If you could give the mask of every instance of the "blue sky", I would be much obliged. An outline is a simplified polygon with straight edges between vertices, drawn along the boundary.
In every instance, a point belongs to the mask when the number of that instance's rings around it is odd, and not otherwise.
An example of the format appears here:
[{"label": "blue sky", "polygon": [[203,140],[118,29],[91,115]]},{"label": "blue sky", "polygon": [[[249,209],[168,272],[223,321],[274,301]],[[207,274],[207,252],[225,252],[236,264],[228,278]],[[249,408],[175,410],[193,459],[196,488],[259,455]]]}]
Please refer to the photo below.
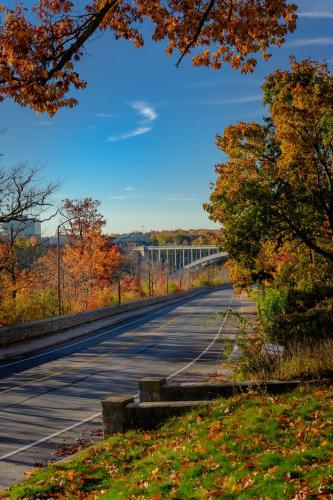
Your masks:
[{"label": "blue sky", "polygon": [[[73,198],[92,197],[102,202],[101,210],[108,221],[107,232],[125,232],[145,229],[202,228],[215,227],[202,208],[202,203],[208,200],[211,182],[215,180],[214,165],[224,157],[215,147],[215,135],[222,132],[224,127],[241,119],[247,121],[260,120],[265,111],[261,103],[262,95],[261,86],[265,76],[277,68],[286,68],[291,53],[299,60],[309,57],[319,60],[326,59],[333,67],[333,0],[294,0],[298,3],[300,16],[297,30],[287,37],[287,43],[280,49],[272,49],[273,56],[268,63],[259,62],[254,74],[245,76],[225,66],[218,71],[192,67],[189,57],[183,61],[179,69],[175,67],[176,57],[165,57],[164,44],[151,42],[147,36],[144,49],[137,49],[128,42],[114,40],[108,32],[87,44],[88,55],[80,65],[80,75],[88,81],[88,88],[76,93],[80,103],[76,108],[60,110],[53,119],[7,101],[0,105],[0,124],[8,130],[1,138],[2,164],[10,166],[23,161],[32,166],[43,166],[43,180],[61,180],[61,187],[54,199],[55,205],[65,197]],[[43,225],[43,234],[53,234],[57,222],[54,220]]]}]

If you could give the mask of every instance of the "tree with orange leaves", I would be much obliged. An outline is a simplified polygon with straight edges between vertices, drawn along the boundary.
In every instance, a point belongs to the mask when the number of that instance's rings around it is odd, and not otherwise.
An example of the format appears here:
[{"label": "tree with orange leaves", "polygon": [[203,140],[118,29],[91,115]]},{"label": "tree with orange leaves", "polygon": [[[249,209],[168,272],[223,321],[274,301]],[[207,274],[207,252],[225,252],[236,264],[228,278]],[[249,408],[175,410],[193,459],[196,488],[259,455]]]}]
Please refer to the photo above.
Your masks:
[{"label": "tree with orange leaves", "polygon": [[273,276],[279,265],[281,255],[293,253],[299,259],[300,255],[309,256],[311,263],[316,259],[317,269],[323,265],[325,269],[332,268],[333,258],[333,76],[326,65],[307,60],[299,62],[292,58],[290,70],[276,71],[268,76],[264,85],[265,101],[270,107],[270,115],[263,124],[239,122],[226,128],[222,136],[217,136],[217,146],[228,155],[228,161],[216,166],[218,178],[206,208],[213,219],[223,224],[224,244],[231,258],[236,261],[239,276],[243,267],[246,280],[251,280],[251,272],[265,276],[269,273]]},{"label": "tree with orange leaves", "polygon": [[75,69],[75,63],[82,58],[86,43],[93,34],[110,29],[116,39],[121,38],[132,41],[138,48],[144,45],[144,38],[138,26],[147,20],[154,24],[153,41],[168,40],[167,55],[177,50],[180,54],[177,65],[194,48],[198,49],[193,57],[193,65],[219,69],[222,63],[228,63],[234,68],[246,72],[253,71],[257,61],[252,55],[260,52],[265,59],[270,56],[268,50],[271,45],[281,46],[287,33],[294,30],[296,25],[296,6],[286,0],[89,0],[85,5],[73,3],[69,0],[39,0],[30,13],[20,1],[12,8],[1,5],[3,21],[0,27],[0,99],[11,98],[23,106],[29,105],[38,112],[47,112],[53,116],[63,106],[76,106],[76,98],[68,97],[69,88],[83,89],[86,84]]},{"label": "tree with orange leaves", "polygon": [[[39,319],[40,316],[35,316],[36,311],[32,311],[30,300],[32,290],[36,290],[37,286],[38,277],[32,270],[33,266],[42,250],[36,238],[32,238],[28,239],[11,234],[11,237],[4,238],[0,238],[0,326],[26,320],[30,313],[30,319]],[[29,307],[31,312],[25,313]]]},{"label": "tree with orange leaves", "polygon": [[65,222],[65,234],[68,240],[63,247],[62,258],[65,290],[67,287],[67,294],[75,303],[75,310],[87,309],[89,304],[89,298],[97,291],[110,286],[112,276],[120,261],[121,257],[117,248],[109,245],[106,236],[102,234],[102,229],[106,222],[98,210],[100,202],[89,198],[81,200],[65,200],[61,212]]}]

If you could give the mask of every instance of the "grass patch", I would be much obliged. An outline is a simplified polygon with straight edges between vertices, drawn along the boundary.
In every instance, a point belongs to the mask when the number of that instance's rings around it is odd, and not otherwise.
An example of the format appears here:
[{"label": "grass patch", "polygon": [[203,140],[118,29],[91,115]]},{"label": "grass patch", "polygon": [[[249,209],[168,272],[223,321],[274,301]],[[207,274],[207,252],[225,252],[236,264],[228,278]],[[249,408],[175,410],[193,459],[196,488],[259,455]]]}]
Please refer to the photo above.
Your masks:
[{"label": "grass patch", "polygon": [[44,499],[50,498],[73,499],[81,498],[92,499],[206,499],[220,497],[240,499],[263,498],[277,499],[292,498],[333,498],[332,450],[333,434],[332,429],[333,413],[332,402],[333,388],[313,388],[303,387],[291,394],[274,397],[263,394],[250,393],[217,402],[213,407],[193,410],[184,417],[171,420],[156,432],[128,432],[123,435],[116,435],[87,450],[74,460],[37,471],[28,479],[2,494],[0,498],[23,499]]},{"label": "grass patch", "polygon": [[313,344],[301,344],[297,342],[289,345],[283,358],[278,358],[274,360],[269,360],[266,355],[261,354],[261,342],[249,344],[242,345],[243,356],[240,360],[236,369],[236,377],[242,379],[266,380],[271,379],[287,380],[294,379],[319,379],[333,377],[333,340],[329,339]]},{"label": "grass patch", "polygon": [[299,378],[316,378],[329,377],[333,376],[333,340],[326,340],[313,345],[301,345],[296,343],[289,348],[289,353],[285,357],[281,359],[278,367],[273,372],[271,376],[277,378],[280,374],[280,378],[286,379]]}]

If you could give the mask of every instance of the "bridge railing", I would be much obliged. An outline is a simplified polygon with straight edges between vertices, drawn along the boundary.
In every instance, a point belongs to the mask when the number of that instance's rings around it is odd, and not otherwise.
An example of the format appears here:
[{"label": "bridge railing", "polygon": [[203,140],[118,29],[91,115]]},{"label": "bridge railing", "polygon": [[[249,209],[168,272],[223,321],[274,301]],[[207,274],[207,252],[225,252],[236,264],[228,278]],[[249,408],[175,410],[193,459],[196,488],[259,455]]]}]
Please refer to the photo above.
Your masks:
[{"label": "bridge railing", "polygon": [[150,262],[156,262],[168,265],[171,269],[175,270],[184,268],[190,264],[201,259],[221,252],[221,247],[214,245],[163,245],[159,246],[153,245],[136,247],[132,250],[139,252],[144,259]]}]

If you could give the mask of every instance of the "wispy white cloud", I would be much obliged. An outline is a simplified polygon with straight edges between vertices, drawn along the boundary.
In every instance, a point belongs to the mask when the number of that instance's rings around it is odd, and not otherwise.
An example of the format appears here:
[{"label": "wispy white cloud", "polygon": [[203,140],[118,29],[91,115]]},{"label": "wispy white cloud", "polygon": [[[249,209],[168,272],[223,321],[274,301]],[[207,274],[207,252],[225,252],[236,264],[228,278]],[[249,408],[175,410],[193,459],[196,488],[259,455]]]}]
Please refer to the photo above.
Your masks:
[{"label": "wispy white cloud", "polygon": [[123,200],[127,197],[123,196],[111,196],[110,198],[113,200]]},{"label": "wispy white cloud", "polygon": [[284,46],[289,46],[300,47],[318,45],[332,45],[333,43],[333,37],[318,37],[316,38],[311,38],[297,39],[289,42]]},{"label": "wispy white cloud", "polygon": [[317,18],[321,19],[322,18],[333,18],[333,11],[303,11],[299,12],[296,14],[300,17],[309,18]]},{"label": "wispy white cloud", "polygon": [[153,107],[147,103],[143,101],[135,101],[131,103],[130,102],[130,106],[139,113],[140,116],[145,120],[149,122],[155,121],[156,120],[158,115]]},{"label": "wispy white cloud", "polygon": [[134,190],[134,187],[132,186],[128,186],[124,188],[124,191],[131,192],[135,191]]},{"label": "wispy white cloud", "polygon": [[99,118],[110,118],[117,117],[118,115],[111,113],[107,113],[99,112],[101,113],[96,113],[95,112],[94,117]]},{"label": "wispy white cloud", "polygon": [[[152,130],[152,123],[156,120],[158,115],[153,107],[147,103],[143,101],[135,101],[127,104],[130,106],[138,113],[141,118],[137,127],[127,132],[117,135],[108,136],[107,141],[110,142],[115,142],[124,140],[138,136],[146,134]],[[124,189],[127,190],[134,190],[129,186],[130,189]]]},{"label": "wispy white cloud", "polygon": [[150,127],[137,127],[137,128],[131,131],[115,136],[109,136],[107,140],[109,142],[115,142],[128,139],[134,137],[142,135],[147,133],[151,131],[153,129]]},{"label": "wispy white cloud", "polygon": [[200,100],[194,102],[188,103],[186,104],[193,105],[200,105],[207,106],[239,104],[244,103],[261,101],[263,96],[259,95],[251,95],[249,96],[243,96],[231,98],[204,98]]}]

